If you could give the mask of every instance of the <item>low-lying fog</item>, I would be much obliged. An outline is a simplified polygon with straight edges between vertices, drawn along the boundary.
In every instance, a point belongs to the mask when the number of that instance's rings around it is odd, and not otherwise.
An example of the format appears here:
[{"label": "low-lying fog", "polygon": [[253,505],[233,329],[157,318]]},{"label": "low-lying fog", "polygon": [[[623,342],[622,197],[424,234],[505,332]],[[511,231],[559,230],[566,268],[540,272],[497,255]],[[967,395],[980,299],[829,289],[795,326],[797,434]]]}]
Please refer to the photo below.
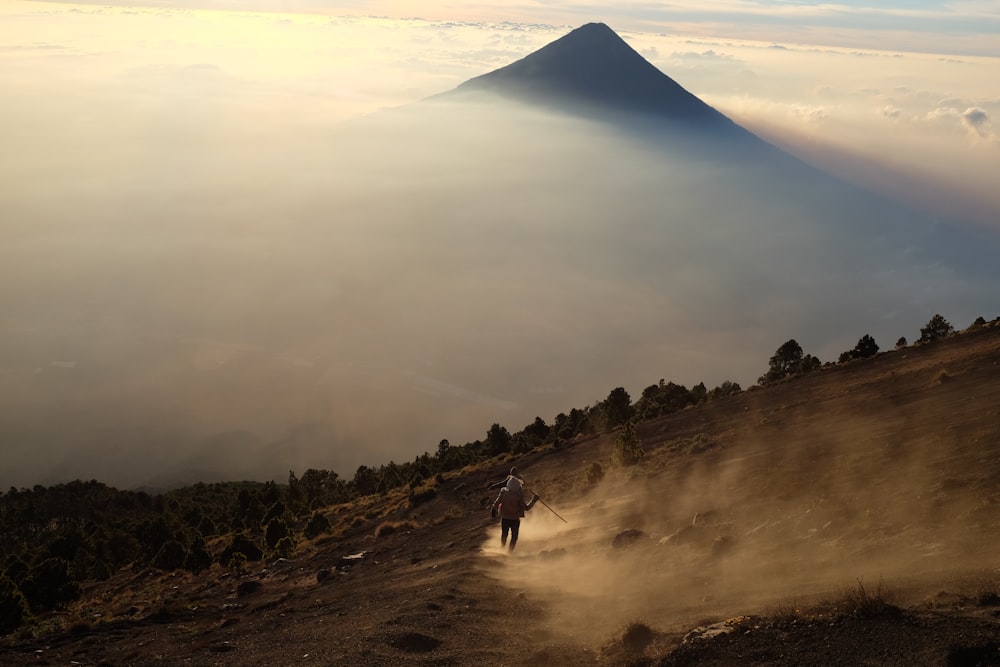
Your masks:
[{"label": "low-lying fog", "polygon": [[[0,486],[92,478],[125,487],[225,478],[284,479],[289,469],[330,468],[349,478],[357,467],[411,459],[448,438],[454,445],[481,438],[495,421],[511,429],[604,399],[612,388],[623,386],[634,396],[663,377],[684,384],[754,383],[779,345],[794,337],[808,352],[830,362],[868,332],[886,350],[902,335],[913,341],[930,316],[941,311],[957,328],[994,313],[993,282],[911,245],[927,230],[903,234],[878,220],[842,219],[802,207],[818,201],[839,205],[822,192],[784,202],[732,167],[696,155],[664,153],[652,142],[605,125],[492,103],[486,110],[443,104],[407,108],[309,134],[291,126],[255,126],[198,105],[146,110],[144,122],[109,126],[94,107],[92,135],[52,127],[54,155],[33,155],[3,193],[0,378]],[[49,186],[53,168],[75,175]]]}]

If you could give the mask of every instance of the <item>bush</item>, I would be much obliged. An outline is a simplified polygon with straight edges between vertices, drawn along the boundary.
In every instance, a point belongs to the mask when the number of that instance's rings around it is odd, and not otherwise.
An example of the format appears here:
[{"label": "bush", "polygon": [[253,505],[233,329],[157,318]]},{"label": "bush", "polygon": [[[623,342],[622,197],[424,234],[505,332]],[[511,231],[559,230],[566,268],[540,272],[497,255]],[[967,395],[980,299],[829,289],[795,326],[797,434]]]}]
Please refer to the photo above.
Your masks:
[{"label": "bush", "polygon": [[433,481],[429,484],[423,484],[415,488],[411,488],[408,493],[408,499],[411,505],[415,506],[434,499],[438,494]]},{"label": "bush", "polygon": [[265,530],[265,541],[269,549],[274,549],[278,542],[282,539],[289,536],[290,532],[286,523],[283,519],[277,518],[272,518],[267,524]]},{"label": "bush", "polygon": [[595,461],[587,468],[584,475],[586,486],[594,486],[602,480],[605,474],[605,471],[599,462]]},{"label": "bush", "polygon": [[22,593],[8,577],[0,577],[0,636],[20,627],[30,617],[30,613],[27,601]]},{"label": "bush", "polygon": [[859,579],[856,587],[849,589],[843,593],[841,598],[836,606],[839,612],[858,618],[873,618],[883,616],[893,616],[900,613],[900,608],[890,602],[893,596],[891,592],[885,588],[881,580],[873,587],[866,585]]},{"label": "bush", "polygon": [[193,573],[197,574],[211,566],[212,562],[212,556],[206,551],[204,539],[196,538],[190,548],[184,563],[184,569]]},{"label": "bush", "polygon": [[232,552],[224,562],[227,567],[236,570],[242,570],[247,566],[248,560],[245,554],[241,552]]},{"label": "bush", "polygon": [[68,564],[65,560],[57,558],[48,558],[33,567],[30,574],[22,584],[20,588],[33,612],[51,609],[55,608],[64,603],[79,598],[81,591],[80,586],[70,578],[68,571]]},{"label": "bush", "polygon": [[645,453],[641,446],[641,442],[637,436],[634,423],[630,422],[626,422],[622,427],[621,431],[612,449],[611,456],[611,465],[615,467],[620,467],[636,465],[641,460]]},{"label": "bush", "polygon": [[285,536],[278,541],[274,548],[274,554],[279,557],[284,558],[290,558],[294,555],[296,547],[296,542],[292,536]]},{"label": "bush", "polygon": [[176,540],[171,539],[164,543],[155,555],[152,561],[152,565],[157,568],[170,571],[183,568],[188,554],[185,545]]},{"label": "bush", "polygon": [[242,531],[237,531],[233,536],[229,545],[224,549],[219,558],[220,562],[228,565],[234,555],[239,554],[244,555],[244,563],[247,561],[260,561],[263,556],[263,552],[251,538]]},{"label": "bush", "polygon": [[328,518],[319,511],[313,513],[307,525],[304,530],[305,537],[309,539],[313,539],[321,534],[330,532],[331,528],[331,524]]},{"label": "bush", "polygon": [[655,632],[647,625],[641,622],[632,622],[627,625],[622,636],[622,645],[626,652],[634,654],[641,653],[648,647],[655,637]]}]

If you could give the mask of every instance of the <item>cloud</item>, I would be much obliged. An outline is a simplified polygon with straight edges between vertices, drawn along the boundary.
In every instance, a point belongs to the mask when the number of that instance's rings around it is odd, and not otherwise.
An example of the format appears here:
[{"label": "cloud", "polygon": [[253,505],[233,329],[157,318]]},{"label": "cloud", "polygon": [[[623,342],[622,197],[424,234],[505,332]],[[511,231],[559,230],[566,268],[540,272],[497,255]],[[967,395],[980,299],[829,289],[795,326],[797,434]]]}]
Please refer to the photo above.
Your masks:
[{"label": "cloud", "polygon": [[[264,479],[307,467],[327,467],[348,475],[356,467],[413,457],[445,438],[456,444],[476,439],[495,421],[513,429],[601,399],[615,385],[634,393],[664,377],[683,383],[753,382],[778,344],[792,335],[825,359],[839,351],[842,322],[855,321],[882,339],[898,337],[944,297],[956,309],[967,289],[960,276],[874,255],[875,239],[844,268],[845,252],[819,214],[761,200],[758,183],[735,179],[729,166],[671,155],[613,128],[497,104],[485,110],[412,107],[307,134],[291,119],[263,133],[254,123],[225,123],[227,108],[193,94],[176,107],[170,131],[161,131],[158,112],[145,107],[146,122],[123,124],[109,104],[103,122],[91,127],[93,143],[70,144],[59,158],[66,167],[87,163],[86,180],[71,176],[57,183],[64,197],[42,197],[51,186],[22,179],[7,201],[19,228],[5,230],[1,296],[7,305],[0,325],[12,357],[2,359],[3,423],[10,439],[41,449],[44,460],[13,451],[3,467],[13,484],[71,474],[136,485],[181,465]],[[156,88],[190,91],[188,76],[217,78],[217,70],[156,70]],[[881,322],[863,321],[871,304],[892,303],[903,315]],[[897,271],[871,278],[871,266]],[[72,368],[50,364],[53,359],[74,361]]]},{"label": "cloud", "polygon": [[969,129],[977,135],[981,137],[990,136],[992,123],[986,111],[978,107],[969,107],[961,115],[962,120]]},{"label": "cloud", "polygon": [[[812,212],[782,213],[777,203],[709,195],[727,170],[699,160],[678,162],[607,128],[499,107],[481,123],[458,114],[430,124],[398,109],[519,57],[563,33],[548,27],[402,20],[157,11],[63,14],[67,48],[88,58],[39,58],[35,49],[10,49],[0,57],[0,118],[14,159],[0,165],[6,223],[0,235],[0,331],[6,344],[0,354],[0,423],[7,443],[0,466],[13,484],[83,475],[129,485],[184,463],[258,479],[312,466],[349,471],[432,450],[443,437],[456,444],[481,437],[494,421],[512,429],[600,399],[615,385],[634,393],[663,377],[683,384],[754,381],[779,343],[793,335],[814,354],[832,359],[865,332],[843,333],[844,322],[856,322],[882,341],[910,334],[945,303],[963,320],[982,314],[960,277],[934,266],[922,272],[905,263],[870,281],[831,283],[840,259]],[[812,136],[952,172],[968,186],[995,197],[995,185],[976,181],[996,171],[982,145],[955,147],[954,131],[963,129],[962,108],[998,113],[977,91],[990,63],[958,66],[907,57],[882,74],[876,65],[861,71],[837,52],[637,33],[632,43],[680,58],[661,66],[723,112],[744,111],[741,121],[813,129]],[[939,126],[927,121],[927,98],[882,92],[895,86],[958,101]],[[34,45],[33,19],[3,21]],[[887,125],[870,110],[891,107],[909,121]],[[861,294],[879,306],[851,304]]]},{"label": "cloud", "polygon": [[794,105],[791,109],[792,114],[806,123],[810,125],[818,125],[823,123],[828,117],[826,110],[823,106],[805,105]]},{"label": "cloud", "polygon": [[891,105],[887,105],[882,108],[881,113],[884,117],[894,120],[899,119],[902,113],[900,109]]},{"label": "cloud", "polygon": [[707,60],[720,61],[731,61],[736,60],[734,56],[730,54],[716,52],[715,50],[711,49],[700,52],[673,52],[670,57],[672,60],[685,61],[703,61]]}]

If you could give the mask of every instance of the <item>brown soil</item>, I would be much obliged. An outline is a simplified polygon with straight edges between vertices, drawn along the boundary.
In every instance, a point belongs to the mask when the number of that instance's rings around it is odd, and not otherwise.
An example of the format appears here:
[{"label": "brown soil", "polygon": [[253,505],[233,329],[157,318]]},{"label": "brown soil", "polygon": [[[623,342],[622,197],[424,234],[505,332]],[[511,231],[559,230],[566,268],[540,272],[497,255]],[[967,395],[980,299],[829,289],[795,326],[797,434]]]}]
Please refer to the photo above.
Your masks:
[{"label": "brown soil", "polygon": [[[131,569],[88,587],[80,602],[0,644],[0,664],[30,665],[589,665],[997,665],[1000,658],[1000,327],[989,327],[929,345],[908,348],[716,401],[641,426],[644,463],[626,470],[607,470],[614,434],[507,460],[444,480],[435,499],[413,508],[401,493],[327,511],[339,534],[301,542],[295,559],[257,564],[237,573],[216,567],[200,575]],[[500,550],[498,526],[489,520],[490,483],[514,462],[543,499],[522,522],[521,541],[513,554]],[[596,460],[609,472],[598,486],[586,487],[583,473]]]}]

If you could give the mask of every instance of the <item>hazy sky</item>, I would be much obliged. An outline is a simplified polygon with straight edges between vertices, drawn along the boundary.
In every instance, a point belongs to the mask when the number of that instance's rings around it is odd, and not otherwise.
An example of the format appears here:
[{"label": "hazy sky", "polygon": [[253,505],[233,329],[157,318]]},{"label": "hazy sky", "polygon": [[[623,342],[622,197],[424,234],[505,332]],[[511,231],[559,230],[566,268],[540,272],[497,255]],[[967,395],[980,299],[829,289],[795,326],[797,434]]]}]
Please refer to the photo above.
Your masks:
[{"label": "hazy sky", "polygon": [[[0,299],[1,485],[86,477],[137,485],[179,467],[259,477],[272,468],[332,467],[349,477],[357,465],[411,459],[446,438],[458,444],[483,436],[494,420],[512,429],[602,399],[617,385],[636,395],[657,380],[753,383],[776,348],[791,336],[826,361],[871,331],[885,350],[899,335],[912,339],[935,311],[964,327],[982,311],[982,296],[954,292],[945,276],[887,314],[877,300],[856,307],[871,316],[834,332],[781,294],[753,315],[737,307],[706,315],[728,288],[697,283],[706,301],[687,301],[643,282],[638,266],[593,266],[593,248],[548,249],[582,211],[564,205],[575,193],[567,184],[499,180],[493,186],[504,203],[491,217],[462,193],[478,187],[475,161],[420,161],[421,177],[406,172],[405,144],[377,187],[353,174],[355,162],[380,171],[380,155],[343,125],[382,109],[406,105],[511,62],[589,21],[606,21],[644,56],[692,92],[747,127],[829,169],[934,211],[965,214],[987,229],[1000,230],[1000,144],[994,119],[1000,116],[1000,2],[839,4],[749,2],[606,6],[588,2],[546,3],[256,2],[191,1],[178,3],[4,3],[0,8]],[[581,165],[600,147],[620,152],[622,184],[649,174],[688,177],[592,135]],[[521,229],[549,254],[524,253],[509,222],[528,210],[566,217],[566,228]],[[590,128],[538,119],[540,136],[571,148]],[[678,250],[671,280],[695,277],[702,269]],[[459,231],[463,215],[474,215],[485,237]],[[538,187],[529,199],[506,201],[507,186],[519,193]],[[482,238],[493,244],[489,252],[470,251]],[[482,144],[496,160],[505,158],[500,147]],[[469,151],[482,139],[470,130]]]}]

